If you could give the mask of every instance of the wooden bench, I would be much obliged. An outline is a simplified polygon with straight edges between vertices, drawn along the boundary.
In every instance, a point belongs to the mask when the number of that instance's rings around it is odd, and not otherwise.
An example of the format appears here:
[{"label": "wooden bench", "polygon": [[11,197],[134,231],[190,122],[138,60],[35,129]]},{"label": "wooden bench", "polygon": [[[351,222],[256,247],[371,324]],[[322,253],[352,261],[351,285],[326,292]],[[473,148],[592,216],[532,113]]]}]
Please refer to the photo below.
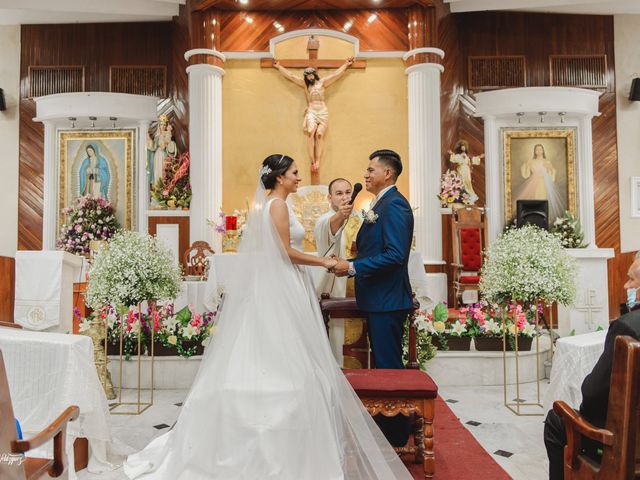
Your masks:
[{"label": "wooden bench", "polygon": [[[415,314],[411,314],[409,324],[409,361],[406,370],[376,369],[345,369],[344,373],[356,393],[372,416],[379,414],[390,417],[402,414],[407,416],[414,415],[414,444],[394,449],[399,454],[413,453],[416,463],[423,463],[424,478],[433,478],[435,471],[435,465],[433,428],[435,401],[437,394],[437,386],[429,376],[420,370],[417,360],[415,320]],[[367,316],[357,308],[355,298],[334,299],[322,297],[320,305],[327,328],[332,315],[338,318],[361,318]],[[419,306],[414,298],[414,312]]]},{"label": "wooden bench", "polygon": [[[553,410],[564,419],[567,436],[567,444],[564,451],[564,479],[569,480],[631,480],[640,478],[640,342],[628,336],[620,336],[615,339],[614,356],[610,384],[607,416],[605,428],[597,428],[586,420],[576,411],[563,401],[554,401]],[[583,454],[581,446],[582,436],[603,444],[603,456],[600,464]]]},{"label": "wooden bench", "polygon": [[[6,454],[13,462],[6,461],[0,462],[0,479],[7,480],[33,480],[43,477],[46,473],[51,477],[58,477],[63,474],[67,466],[67,458],[65,450],[65,444],[67,423],[78,418],[80,409],[76,406],[70,406],[51,424],[36,436],[28,440],[18,440],[6,372],[2,355],[0,351],[0,453]],[[53,459],[39,458],[25,458],[21,455],[42,445],[51,440],[53,438]]]}]

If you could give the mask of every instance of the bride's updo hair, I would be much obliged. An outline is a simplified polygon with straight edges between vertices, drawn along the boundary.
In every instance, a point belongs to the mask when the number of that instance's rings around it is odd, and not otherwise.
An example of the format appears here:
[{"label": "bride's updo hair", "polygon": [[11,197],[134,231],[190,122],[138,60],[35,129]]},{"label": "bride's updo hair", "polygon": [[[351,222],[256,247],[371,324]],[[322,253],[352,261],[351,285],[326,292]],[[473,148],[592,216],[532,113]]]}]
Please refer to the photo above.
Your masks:
[{"label": "bride's updo hair", "polygon": [[294,161],[291,157],[283,154],[272,154],[264,159],[262,163],[262,169],[263,173],[261,179],[265,188],[270,190],[274,188],[276,184],[277,177],[285,174]]}]

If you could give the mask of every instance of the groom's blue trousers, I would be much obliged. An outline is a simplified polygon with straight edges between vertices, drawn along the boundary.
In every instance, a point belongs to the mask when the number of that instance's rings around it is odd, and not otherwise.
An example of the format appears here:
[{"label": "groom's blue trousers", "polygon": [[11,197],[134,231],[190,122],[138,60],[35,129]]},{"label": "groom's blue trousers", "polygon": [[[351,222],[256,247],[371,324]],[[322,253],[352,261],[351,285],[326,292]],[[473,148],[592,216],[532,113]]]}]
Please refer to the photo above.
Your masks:
[{"label": "groom's blue trousers", "polygon": [[[387,369],[404,369],[402,358],[402,338],[405,321],[410,311],[401,311],[374,313],[367,313],[367,325],[370,342],[376,368]],[[409,419],[401,415],[394,417],[386,417],[380,414],[374,417],[376,422],[390,443],[395,447],[402,447],[407,443],[411,427]]]}]

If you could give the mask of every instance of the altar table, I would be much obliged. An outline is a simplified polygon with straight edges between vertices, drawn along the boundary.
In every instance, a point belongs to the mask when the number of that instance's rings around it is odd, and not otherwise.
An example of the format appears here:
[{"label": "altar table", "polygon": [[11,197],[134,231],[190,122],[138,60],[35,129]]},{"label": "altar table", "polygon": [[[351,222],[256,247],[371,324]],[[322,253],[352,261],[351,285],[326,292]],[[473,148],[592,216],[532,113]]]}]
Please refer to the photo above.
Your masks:
[{"label": "altar table", "polygon": [[[89,337],[48,332],[38,332],[0,327],[0,346],[6,366],[11,397],[15,416],[20,422],[25,438],[37,433],[46,427],[71,404],[80,407],[80,417],[68,425],[67,452],[69,459],[69,478],[75,478],[73,463],[73,443],[77,437],[88,438],[90,451],[88,471],[92,473],[100,473],[113,468],[107,459],[107,449],[111,441],[108,404],[94,365],[93,344]],[[51,455],[52,441],[43,453]]]},{"label": "altar table", "polygon": [[578,409],[582,401],[581,385],[584,379],[592,370],[604,349],[604,344],[607,331],[604,330],[585,334],[560,338],[556,343],[551,374],[550,384],[544,398],[545,411],[551,409],[554,401],[562,400],[572,407]]}]

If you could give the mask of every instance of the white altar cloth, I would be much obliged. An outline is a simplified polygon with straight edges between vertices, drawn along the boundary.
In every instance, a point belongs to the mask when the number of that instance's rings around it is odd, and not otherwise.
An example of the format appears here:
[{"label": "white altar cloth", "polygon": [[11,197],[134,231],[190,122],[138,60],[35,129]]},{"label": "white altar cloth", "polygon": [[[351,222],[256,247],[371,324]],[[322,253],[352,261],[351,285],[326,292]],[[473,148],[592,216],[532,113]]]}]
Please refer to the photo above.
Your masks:
[{"label": "white altar cloth", "polygon": [[[72,445],[75,438],[84,437],[89,441],[90,454],[88,472],[99,473],[113,468],[107,460],[107,448],[111,441],[111,434],[108,421],[109,413],[107,399],[95,369],[92,340],[86,336],[22,330],[0,327],[0,346],[6,367],[14,414],[19,421],[26,438],[39,432],[47,426],[70,405],[78,405],[81,414],[77,420],[69,423],[67,449],[70,466],[69,478],[74,478]],[[52,441],[47,449],[51,451]]]},{"label": "white altar cloth", "polygon": [[543,401],[546,410],[551,409],[554,401],[562,400],[572,407],[578,409],[582,401],[581,386],[584,379],[592,370],[604,349],[604,344],[607,331],[604,330],[580,335],[560,338],[556,343],[551,374],[550,384]]},{"label": "white altar cloth", "polygon": [[80,271],[83,264],[83,258],[63,251],[17,251],[16,256],[15,310],[15,322],[31,330],[39,330],[52,329],[65,333],[72,332],[73,283],[81,280]]}]

